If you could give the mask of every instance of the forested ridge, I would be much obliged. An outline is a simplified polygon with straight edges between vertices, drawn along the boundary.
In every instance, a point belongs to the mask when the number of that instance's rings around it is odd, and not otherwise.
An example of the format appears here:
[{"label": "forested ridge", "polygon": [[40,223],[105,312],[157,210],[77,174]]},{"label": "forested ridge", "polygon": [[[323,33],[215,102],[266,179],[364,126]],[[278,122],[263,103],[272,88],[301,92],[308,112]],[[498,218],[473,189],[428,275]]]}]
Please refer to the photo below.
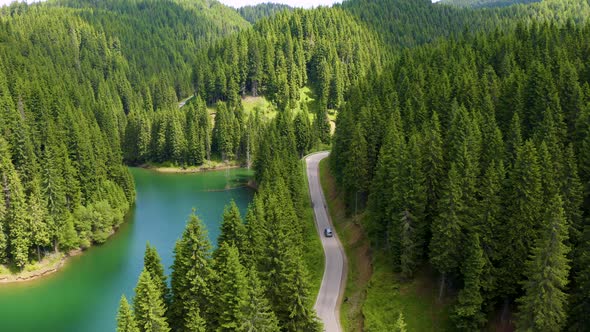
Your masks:
[{"label": "forested ridge", "polygon": [[[242,103],[242,97],[263,95],[274,104],[273,111],[295,110],[293,116],[298,115],[298,152],[303,153],[309,149],[316,140],[329,143],[330,127],[327,110],[339,107],[349,86],[361,80],[370,72],[378,72],[385,57],[375,35],[366,29],[350,15],[339,9],[322,8],[311,11],[298,9],[292,12],[282,12],[271,18],[258,21],[253,29],[246,30],[212,43],[198,52],[193,70],[192,81],[197,97],[194,103],[189,103],[188,112],[169,109],[164,112],[136,111],[129,116],[129,125],[124,144],[126,160],[134,165],[149,162],[171,162],[177,165],[199,165],[214,156],[223,160],[236,160],[248,163],[256,157],[258,131],[264,120],[257,111],[245,112]],[[310,86],[314,89],[318,105],[317,109],[309,110],[307,103],[300,101],[301,87]],[[215,129],[208,125],[206,104],[215,107]],[[197,123],[191,113],[193,109],[199,114]]]},{"label": "forested ridge", "polygon": [[238,13],[245,19],[249,22],[253,24],[257,21],[274,15],[285,10],[290,11],[294,9],[287,5],[268,2],[269,3],[264,3],[253,6],[250,5],[241,7],[237,9]]},{"label": "forested ridge", "polygon": [[[39,260],[48,249],[65,250],[89,246],[91,242],[102,243],[120,223],[134,200],[133,180],[122,162],[120,137],[125,127],[125,116],[121,102],[121,88],[129,84],[121,68],[125,66],[125,61],[106,37],[83,21],[63,11],[32,8],[20,15],[21,7],[15,6],[11,15],[3,14],[0,18],[1,59],[0,76],[0,132],[0,173],[3,203],[0,207],[0,264],[10,262],[22,269],[31,259]],[[5,13],[10,9],[5,7],[1,10]]]},{"label": "forested ridge", "polygon": [[521,23],[514,32],[483,34],[406,51],[381,75],[352,89],[348,102],[339,114],[334,141],[331,168],[345,193],[352,214],[357,206],[366,207],[365,226],[375,247],[388,252],[392,263],[404,278],[411,279],[417,268],[428,261],[440,274],[440,296],[449,288],[459,292],[452,313],[452,321],[459,330],[481,329],[491,313],[505,305],[515,306],[517,330],[559,331],[567,326],[573,331],[584,330],[588,325],[587,261],[590,176],[588,172],[590,91],[588,69],[590,26],[535,24],[529,27]]},{"label": "forested ridge", "polygon": [[383,42],[395,50],[408,47],[412,47],[448,38],[456,39],[465,34],[470,34],[483,31],[492,32],[497,29],[509,31],[514,29],[518,22],[525,22],[529,23],[543,21],[564,24],[569,20],[577,22],[584,22],[590,15],[590,5],[587,1],[579,0],[547,0],[526,5],[514,5],[501,8],[486,8],[480,9],[464,8],[436,3],[432,3],[428,0],[349,0],[343,2],[340,6],[378,33]]},{"label": "forested ridge", "polygon": [[538,0],[442,0],[437,3],[446,4],[464,7],[482,8],[491,7],[500,7],[513,5],[518,4],[525,4],[537,2],[541,2]]}]

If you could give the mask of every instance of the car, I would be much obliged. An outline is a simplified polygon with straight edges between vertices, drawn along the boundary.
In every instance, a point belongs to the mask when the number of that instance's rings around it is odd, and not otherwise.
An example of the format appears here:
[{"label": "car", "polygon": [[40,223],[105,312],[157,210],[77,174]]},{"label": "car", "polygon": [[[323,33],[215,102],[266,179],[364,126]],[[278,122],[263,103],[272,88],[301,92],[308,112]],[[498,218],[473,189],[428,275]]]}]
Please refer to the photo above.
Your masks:
[{"label": "car", "polygon": [[329,227],[324,229],[324,233],[325,237],[333,237],[333,232],[331,228]]}]

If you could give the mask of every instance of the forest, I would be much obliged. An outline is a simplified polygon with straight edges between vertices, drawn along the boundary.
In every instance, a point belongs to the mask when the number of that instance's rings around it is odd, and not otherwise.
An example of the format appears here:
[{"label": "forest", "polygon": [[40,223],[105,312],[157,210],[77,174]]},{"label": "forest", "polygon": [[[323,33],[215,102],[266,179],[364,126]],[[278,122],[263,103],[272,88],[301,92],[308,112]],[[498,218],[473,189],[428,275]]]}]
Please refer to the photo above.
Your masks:
[{"label": "forest", "polygon": [[559,331],[567,324],[573,332],[588,327],[587,258],[590,229],[587,224],[590,177],[588,170],[590,134],[589,120],[590,98],[589,72],[584,60],[590,55],[588,45],[590,26],[534,24],[530,26],[519,25],[514,32],[486,34],[406,51],[381,75],[352,89],[347,105],[339,113],[332,151],[331,168],[347,198],[350,212],[355,213],[355,206],[366,207],[365,226],[375,248],[389,252],[391,262],[404,278],[411,279],[417,268],[427,261],[440,273],[441,296],[447,288],[458,289],[458,299],[452,313],[456,328],[473,331],[482,327],[491,311],[499,306],[514,305],[518,308],[517,325],[519,330]]},{"label": "forest", "polygon": [[[323,145],[331,148],[330,169],[345,200],[348,214],[358,216],[375,252],[384,253],[401,280],[410,282],[425,265],[435,270],[440,298],[453,298],[450,319],[456,330],[474,331],[484,328],[497,311],[512,311],[517,331],[580,331],[590,326],[590,66],[590,4],[587,0],[473,1],[348,0],[337,6],[307,10],[269,4],[235,10],[209,0],[50,0],[36,5],[17,3],[0,8],[0,215],[0,264],[18,271],[54,252],[66,252],[103,243],[120,227],[135,201],[134,181],[126,167],[165,163],[178,167],[201,165],[212,160],[253,167],[258,191],[244,219],[234,205],[228,206],[222,218],[222,233],[214,250],[198,214],[192,214],[175,248],[171,275],[166,276],[156,250],[148,244],[134,299],[122,298],[118,317],[119,331],[207,331],[211,330],[288,331],[322,330],[312,308],[308,272],[300,257],[305,239],[301,228],[305,191],[299,158]],[[267,100],[269,109],[246,109],[246,97]],[[313,103],[302,99],[303,90],[311,91]],[[178,101],[187,98],[188,102],[180,109]]]}]

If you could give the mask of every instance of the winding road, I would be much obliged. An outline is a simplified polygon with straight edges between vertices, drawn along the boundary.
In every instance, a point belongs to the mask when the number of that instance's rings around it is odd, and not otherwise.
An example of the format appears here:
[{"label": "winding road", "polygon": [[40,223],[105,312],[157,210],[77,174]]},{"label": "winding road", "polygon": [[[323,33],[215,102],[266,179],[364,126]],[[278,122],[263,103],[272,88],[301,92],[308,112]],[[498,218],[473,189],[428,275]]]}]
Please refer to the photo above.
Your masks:
[{"label": "winding road", "polygon": [[[316,226],[320,236],[325,256],[325,265],[323,277],[319,293],[314,308],[324,325],[324,330],[328,332],[338,332],[342,331],[339,316],[339,308],[342,298],[346,278],[347,266],[346,257],[342,246],[333,226],[328,212],[325,198],[320,184],[319,165],[320,161],[328,156],[330,152],[321,152],[310,155],[306,158],[307,174],[311,199],[315,217]],[[331,227],[334,232],[334,236],[329,238],[324,236],[324,228]]]}]

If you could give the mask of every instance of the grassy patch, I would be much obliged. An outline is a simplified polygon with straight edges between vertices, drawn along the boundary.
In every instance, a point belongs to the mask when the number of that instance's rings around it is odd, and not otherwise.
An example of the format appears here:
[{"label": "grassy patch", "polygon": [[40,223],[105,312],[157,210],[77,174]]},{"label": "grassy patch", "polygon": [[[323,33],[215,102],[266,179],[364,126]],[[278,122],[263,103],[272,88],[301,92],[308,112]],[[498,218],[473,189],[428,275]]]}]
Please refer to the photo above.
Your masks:
[{"label": "grassy patch", "polygon": [[391,267],[385,255],[377,253],[371,254],[369,242],[360,224],[361,216],[350,218],[345,216],[344,204],[336,189],[334,180],[329,171],[328,159],[324,159],[320,164],[320,174],[322,187],[324,191],[333,223],[344,246],[348,261],[347,283],[344,296],[348,300],[343,303],[340,310],[341,322],[345,331],[381,331],[385,332],[390,331],[398,316],[399,312],[403,312],[407,326],[407,331],[439,331],[450,330],[448,318],[448,305],[439,303],[437,299],[436,280],[429,268],[425,268],[419,271],[411,282],[401,282],[399,276]]},{"label": "grassy patch", "polygon": [[320,238],[318,235],[315,224],[314,214],[310,198],[308,181],[305,164],[305,160],[302,159],[305,190],[306,194],[305,199],[305,216],[304,220],[305,224],[303,237],[304,239],[304,259],[308,268],[312,289],[311,295],[314,300],[319,292],[323,275],[324,267],[324,254]]},{"label": "grassy patch", "polygon": [[257,109],[258,109],[263,120],[273,120],[277,113],[275,109],[269,101],[265,97],[261,96],[254,97],[250,96],[246,96],[248,97],[242,98],[242,106],[243,104],[245,114],[249,115]]},{"label": "grassy patch", "polygon": [[59,266],[64,257],[64,253],[49,253],[39,262],[34,260],[24,266],[22,270],[13,265],[8,266],[6,265],[0,265],[0,279],[13,280],[21,279],[25,279],[33,277],[38,274],[41,274],[47,271],[55,269]]},{"label": "grassy patch", "polygon": [[398,274],[394,272],[386,257],[382,254],[376,254],[374,261],[374,271],[367,292],[366,300],[363,306],[363,313],[365,317],[365,331],[390,331],[400,312],[404,314],[405,320],[409,331],[441,331],[450,330],[448,319],[448,310],[449,306],[439,303],[437,299],[436,280],[429,268],[425,268],[418,272],[415,278],[409,282],[400,282]]}]

